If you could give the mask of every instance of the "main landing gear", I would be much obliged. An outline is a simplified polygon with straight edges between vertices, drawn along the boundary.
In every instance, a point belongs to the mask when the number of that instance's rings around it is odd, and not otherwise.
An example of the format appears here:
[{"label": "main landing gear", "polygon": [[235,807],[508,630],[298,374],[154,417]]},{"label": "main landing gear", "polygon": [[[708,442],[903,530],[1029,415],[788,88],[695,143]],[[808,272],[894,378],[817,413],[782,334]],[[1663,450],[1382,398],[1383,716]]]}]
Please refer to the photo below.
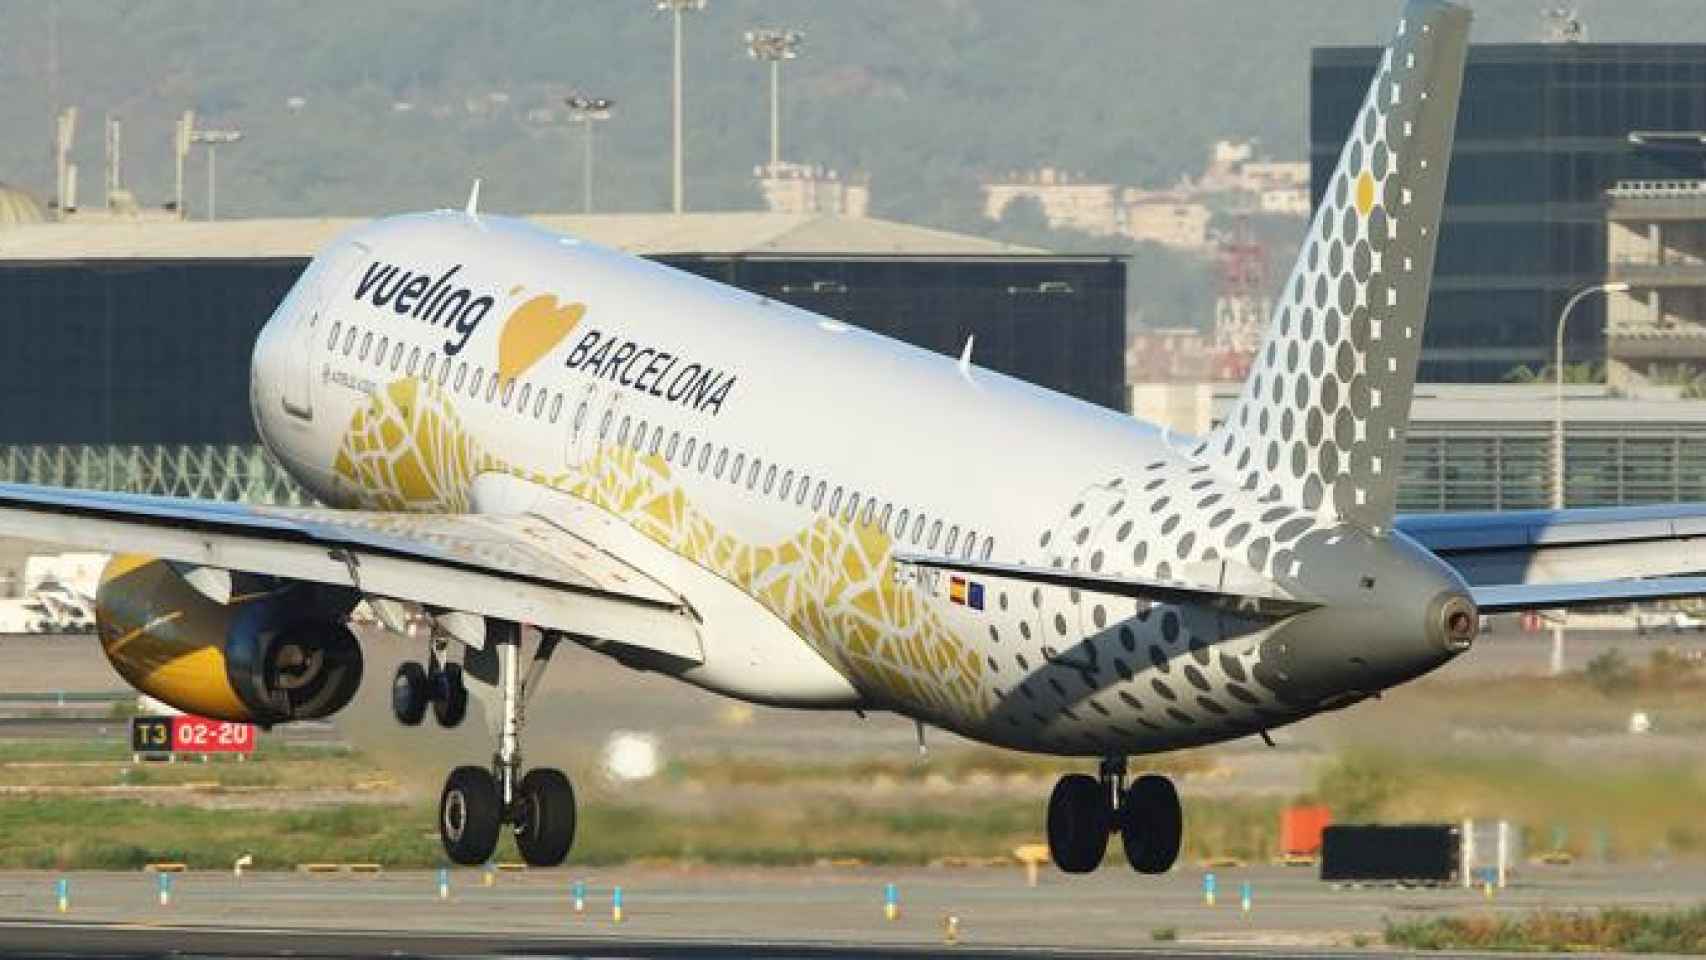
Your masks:
[{"label": "main landing gear", "polygon": [[1102,863],[1111,832],[1119,831],[1128,862],[1138,873],[1157,874],[1169,871],[1178,857],[1182,831],[1182,813],[1176,789],[1167,777],[1146,774],[1127,786],[1124,757],[1103,760],[1098,778],[1082,774],[1069,774],[1059,779],[1049,802],[1047,828],[1051,860],[1066,873],[1090,873]]},{"label": "main landing gear", "polygon": [[559,769],[537,768],[522,775],[520,741],[527,699],[538,684],[559,640],[555,634],[543,634],[524,678],[520,671],[521,627],[514,623],[486,620],[485,646],[477,652],[470,648],[468,672],[456,664],[439,665],[442,649],[433,650],[431,670],[416,662],[406,662],[397,670],[393,685],[393,713],[405,725],[419,725],[429,702],[441,726],[455,727],[467,713],[467,677],[495,686],[500,716],[496,726],[497,749],[490,768],[470,765],[456,767],[448,776],[439,802],[439,829],[445,852],[454,863],[473,866],[489,861],[496,848],[503,825],[510,825],[522,857],[530,866],[549,867],[562,863],[572,847],[576,822],[576,804],[570,780]]}]

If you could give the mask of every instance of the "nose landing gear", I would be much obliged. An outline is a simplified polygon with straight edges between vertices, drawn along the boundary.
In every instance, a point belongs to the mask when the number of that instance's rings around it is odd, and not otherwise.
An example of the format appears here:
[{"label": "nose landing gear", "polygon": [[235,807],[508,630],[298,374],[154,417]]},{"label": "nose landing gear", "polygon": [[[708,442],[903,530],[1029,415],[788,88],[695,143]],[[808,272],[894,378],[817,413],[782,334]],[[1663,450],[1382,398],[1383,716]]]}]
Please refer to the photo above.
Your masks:
[{"label": "nose landing gear", "polygon": [[[498,745],[490,768],[463,765],[452,770],[441,793],[438,814],[440,837],[448,857],[457,864],[476,865],[489,861],[495,851],[503,825],[510,825],[523,860],[531,866],[549,867],[561,864],[572,847],[576,823],[576,803],[570,780],[559,769],[539,768],[522,775],[520,738],[525,719],[525,703],[536,688],[559,641],[556,634],[542,634],[525,678],[520,669],[521,628],[518,624],[487,619],[483,652],[495,654],[498,719],[494,727]],[[393,680],[393,711],[399,723],[418,726],[430,701],[435,717],[443,727],[454,727],[465,718],[469,694],[462,665],[437,666],[441,657],[434,651],[431,671],[413,660],[400,666]],[[482,684],[490,685],[493,678],[487,672]]]},{"label": "nose landing gear", "polygon": [[1127,786],[1125,757],[1104,759],[1098,777],[1069,773],[1058,781],[1048,805],[1047,830],[1051,859],[1064,873],[1092,873],[1103,861],[1111,832],[1118,829],[1128,862],[1138,873],[1157,874],[1169,871],[1178,857],[1182,835],[1182,812],[1175,787],[1167,777],[1146,774]]}]

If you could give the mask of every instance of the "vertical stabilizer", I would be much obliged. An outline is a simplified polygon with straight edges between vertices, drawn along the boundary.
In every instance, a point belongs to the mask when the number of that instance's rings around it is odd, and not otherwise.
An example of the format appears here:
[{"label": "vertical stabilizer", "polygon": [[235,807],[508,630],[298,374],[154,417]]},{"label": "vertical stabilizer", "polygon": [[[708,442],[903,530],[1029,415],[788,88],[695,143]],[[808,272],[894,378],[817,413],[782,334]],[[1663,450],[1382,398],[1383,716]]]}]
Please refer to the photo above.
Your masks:
[{"label": "vertical stabilizer", "polygon": [[1382,532],[1392,521],[1427,306],[1471,16],[1465,8],[1436,0],[1411,0],[1379,65],[1272,318],[1236,407],[1197,451],[1265,497],[1343,519]]}]

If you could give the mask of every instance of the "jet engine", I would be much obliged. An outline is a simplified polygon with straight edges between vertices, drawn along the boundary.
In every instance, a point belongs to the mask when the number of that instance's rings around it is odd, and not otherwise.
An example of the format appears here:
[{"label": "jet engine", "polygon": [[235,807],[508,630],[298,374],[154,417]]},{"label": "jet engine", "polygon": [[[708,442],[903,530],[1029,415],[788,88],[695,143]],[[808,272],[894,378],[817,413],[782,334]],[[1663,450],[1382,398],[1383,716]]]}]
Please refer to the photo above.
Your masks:
[{"label": "jet engine", "polygon": [[98,634],[105,654],[121,676],[135,688],[178,709],[216,719],[263,724],[328,717],[349,703],[359,688],[363,664],[360,647],[346,620],[358,597],[352,590],[177,564],[142,555],[115,555],[104,569],[96,600]]}]

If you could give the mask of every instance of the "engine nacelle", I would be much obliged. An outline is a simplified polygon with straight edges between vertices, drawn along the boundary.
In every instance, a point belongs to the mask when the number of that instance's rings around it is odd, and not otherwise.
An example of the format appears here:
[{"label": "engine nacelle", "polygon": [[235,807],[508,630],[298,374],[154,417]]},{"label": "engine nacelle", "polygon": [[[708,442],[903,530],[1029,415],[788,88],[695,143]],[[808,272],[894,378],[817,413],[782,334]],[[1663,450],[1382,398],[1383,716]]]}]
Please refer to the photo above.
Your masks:
[{"label": "engine nacelle", "polygon": [[97,597],[97,628],[104,652],[119,674],[135,688],[178,709],[216,719],[268,724],[327,717],[348,704],[359,688],[363,662],[359,644],[345,621],[357,598],[352,591],[266,577],[230,574],[228,597],[222,601],[186,578],[189,569],[145,555],[115,555],[105,568]]}]

